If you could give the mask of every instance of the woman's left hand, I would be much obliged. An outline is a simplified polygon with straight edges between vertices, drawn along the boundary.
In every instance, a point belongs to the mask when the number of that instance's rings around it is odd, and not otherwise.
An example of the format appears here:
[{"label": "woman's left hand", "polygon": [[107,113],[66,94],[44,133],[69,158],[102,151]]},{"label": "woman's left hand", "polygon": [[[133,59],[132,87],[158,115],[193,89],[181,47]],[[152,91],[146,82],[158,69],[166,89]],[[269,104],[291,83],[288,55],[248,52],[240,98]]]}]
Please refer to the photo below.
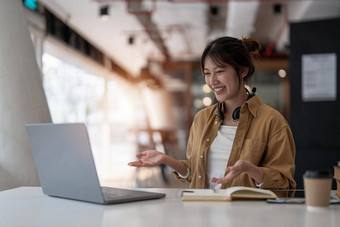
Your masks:
[{"label": "woman's left hand", "polygon": [[210,181],[219,184],[223,183],[227,183],[229,182],[238,176],[243,172],[245,172],[252,178],[257,182],[262,183],[264,179],[264,171],[259,167],[255,165],[248,161],[242,160],[238,160],[235,164],[234,166],[227,167],[226,169],[227,175],[222,178],[217,178],[213,177]]},{"label": "woman's left hand", "polygon": [[212,177],[211,182],[218,183],[216,184],[227,183],[229,182],[238,176],[243,172],[245,172],[248,170],[249,166],[249,162],[244,160],[238,160],[235,164],[235,165],[227,167],[226,169],[227,175],[222,178],[218,178]]}]

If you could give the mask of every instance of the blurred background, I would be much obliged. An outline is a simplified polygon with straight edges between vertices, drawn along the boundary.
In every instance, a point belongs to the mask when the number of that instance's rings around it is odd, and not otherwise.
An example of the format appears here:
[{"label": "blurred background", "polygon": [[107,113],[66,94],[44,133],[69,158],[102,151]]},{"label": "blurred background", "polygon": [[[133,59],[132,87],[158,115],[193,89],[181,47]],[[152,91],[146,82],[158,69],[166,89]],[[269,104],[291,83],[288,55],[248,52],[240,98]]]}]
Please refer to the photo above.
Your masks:
[{"label": "blurred background", "polygon": [[295,23],[333,19],[340,16],[340,0],[288,0],[284,1],[264,0],[121,0],[23,0],[24,13],[34,47],[37,64],[41,72],[42,83],[53,123],[76,122],[85,122],[88,129],[100,180],[103,185],[130,187],[186,187],[187,185],[174,181],[171,170],[164,166],[138,169],[127,166],[128,162],[135,160],[136,153],[148,149],[156,149],[178,159],[185,158],[186,144],[190,127],[194,116],[200,110],[214,103],[214,96],[204,84],[204,78],[201,73],[199,63],[200,56],[207,42],[220,36],[251,37],[259,40],[263,48],[259,56],[255,61],[256,73],[249,86],[255,86],[263,102],[280,111],[286,119],[290,121],[291,93],[290,76],[290,55],[291,51],[290,24]]}]

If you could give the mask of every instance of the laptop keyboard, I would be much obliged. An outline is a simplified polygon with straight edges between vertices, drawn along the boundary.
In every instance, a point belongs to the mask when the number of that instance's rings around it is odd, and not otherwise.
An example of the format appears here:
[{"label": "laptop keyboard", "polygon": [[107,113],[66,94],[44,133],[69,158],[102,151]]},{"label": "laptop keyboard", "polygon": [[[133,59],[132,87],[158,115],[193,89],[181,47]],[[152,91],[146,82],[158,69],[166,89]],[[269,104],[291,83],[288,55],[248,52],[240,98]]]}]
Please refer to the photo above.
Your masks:
[{"label": "laptop keyboard", "polygon": [[125,189],[114,188],[106,187],[102,187],[102,192],[105,194],[112,196],[124,196],[133,195],[133,192],[129,190]]},{"label": "laptop keyboard", "polygon": [[140,196],[141,194],[145,194],[144,192],[140,191],[124,189],[114,188],[106,187],[102,187],[102,190],[105,200],[109,199],[122,198],[132,198],[136,196]]},{"label": "laptop keyboard", "polygon": [[136,190],[125,189],[108,187],[101,187],[104,199],[106,202],[115,203],[144,200],[149,199],[154,199],[166,197],[164,193],[157,193],[144,191]]}]

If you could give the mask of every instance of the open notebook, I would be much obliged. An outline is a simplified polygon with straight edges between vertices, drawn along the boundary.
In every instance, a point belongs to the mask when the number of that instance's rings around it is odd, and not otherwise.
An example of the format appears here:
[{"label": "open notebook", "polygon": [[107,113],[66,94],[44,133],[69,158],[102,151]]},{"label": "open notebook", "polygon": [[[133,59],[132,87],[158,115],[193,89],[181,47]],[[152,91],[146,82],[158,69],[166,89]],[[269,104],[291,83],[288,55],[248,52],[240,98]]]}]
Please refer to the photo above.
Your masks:
[{"label": "open notebook", "polygon": [[182,201],[228,201],[240,199],[273,199],[278,198],[276,194],[269,190],[240,186],[231,187],[226,189],[219,189],[215,190],[211,189],[191,189],[183,191],[182,196]]}]

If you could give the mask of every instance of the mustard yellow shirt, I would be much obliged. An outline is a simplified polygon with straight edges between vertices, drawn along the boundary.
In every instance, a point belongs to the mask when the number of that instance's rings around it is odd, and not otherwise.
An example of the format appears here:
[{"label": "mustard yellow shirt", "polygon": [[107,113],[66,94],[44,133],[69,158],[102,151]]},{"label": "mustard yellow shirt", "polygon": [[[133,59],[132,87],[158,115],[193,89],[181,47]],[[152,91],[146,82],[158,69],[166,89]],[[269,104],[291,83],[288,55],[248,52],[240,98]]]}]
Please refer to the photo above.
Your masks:
[{"label": "mustard yellow shirt", "polygon": [[[276,110],[262,103],[257,94],[242,105],[241,109],[239,122],[228,163],[225,166],[233,166],[237,160],[246,160],[260,167],[264,170],[264,180],[260,187],[268,189],[291,189],[297,187],[293,178],[295,170],[295,145],[291,130],[285,118]],[[207,152],[209,148],[216,136],[219,128],[223,121],[219,119],[216,113],[217,109],[217,104],[206,108],[197,113],[191,127],[187,147],[187,160],[181,160],[190,170],[191,174],[186,180],[190,182],[190,188],[206,188],[210,179],[206,179]],[[227,184],[222,184],[222,188],[227,188],[233,186],[243,186],[256,187],[254,180],[245,173],[241,173],[240,175]],[[179,180],[184,180],[175,172],[175,177]],[[221,105],[222,113],[225,106]]]}]

